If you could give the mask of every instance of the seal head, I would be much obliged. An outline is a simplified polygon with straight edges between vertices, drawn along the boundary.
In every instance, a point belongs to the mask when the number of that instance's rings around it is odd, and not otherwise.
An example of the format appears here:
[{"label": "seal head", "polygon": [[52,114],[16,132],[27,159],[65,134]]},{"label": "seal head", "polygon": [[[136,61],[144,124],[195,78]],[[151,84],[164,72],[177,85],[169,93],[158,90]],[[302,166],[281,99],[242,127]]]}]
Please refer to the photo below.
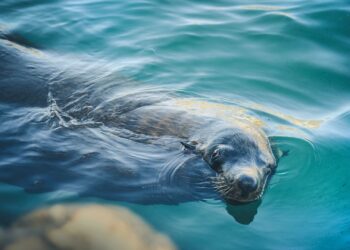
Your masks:
[{"label": "seal head", "polygon": [[196,142],[191,142],[183,145],[187,148],[200,152],[203,158],[217,174],[213,181],[215,187],[224,199],[231,202],[249,202],[259,199],[262,195],[268,179],[276,166],[276,162],[269,144],[267,138],[263,137],[258,138],[246,133],[242,130],[235,128],[227,128],[215,133],[207,142],[203,144]]}]

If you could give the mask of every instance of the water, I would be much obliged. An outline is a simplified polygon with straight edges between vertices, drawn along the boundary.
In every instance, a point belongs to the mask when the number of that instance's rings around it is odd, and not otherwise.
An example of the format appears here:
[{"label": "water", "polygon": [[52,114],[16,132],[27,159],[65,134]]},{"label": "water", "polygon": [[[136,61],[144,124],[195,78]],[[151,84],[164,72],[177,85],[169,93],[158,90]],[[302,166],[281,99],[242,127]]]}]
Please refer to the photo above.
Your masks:
[{"label": "water", "polygon": [[[170,236],[181,249],[348,249],[350,245],[350,186],[349,182],[350,122],[350,28],[350,5],[348,1],[261,1],[257,4],[252,1],[131,1],[62,0],[46,1],[3,0],[0,4],[0,18],[1,30],[12,35],[13,39],[36,47],[65,69],[72,68],[75,76],[92,78],[91,72],[103,72],[92,80],[99,83],[102,92],[113,88],[110,79],[115,80],[114,72],[130,81],[122,91],[133,91],[137,89],[165,89],[184,96],[245,109],[250,116],[262,121],[275,147],[289,153],[279,161],[277,170],[260,202],[243,206],[231,206],[200,193],[206,200],[188,199],[175,205],[157,203],[145,205],[132,202],[122,202],[123,198],[112,200],[110,196],[101,197],[101,193],[113,195],[115,182],[104,189],[98,189],[101,182],[93,182],[95,175],[110,178],[108,166],[118,163],[137,168],[141,163],[151,162],[163,166],[160,160],[169,157],[178,161],[182,159],[175,152],[170,156],[160,149],[130,146],[131,142],[99,127],[72,129],[70,124],[52,124],[47,119],[47,109],[42,107],[19,107],[14,104],[0,104],[0,136],[2,179],[12,180],[0,185],[0,217],[2,224],[7,224],[21,214],[40,206],[61,202],[98,202],[104,204],[121,204],[130,208],[159,230]],[[90,190],[96,185],[96,194],[85,198],[77,195],[78,191]],[[152,180],[147,167],[135,184]],[[72,174],[57,174],[68,168],[74,170]],[[131,194],[137,200],[141,199],[139,191]],[[89,172],[94,176],[78,179],[81,175],[88,176]],[[68,125],[68,129],[56,129],[64,125]],[[27,193],[18,186],[27,187]],[[47,169],[54,171],[51,176]]]}]

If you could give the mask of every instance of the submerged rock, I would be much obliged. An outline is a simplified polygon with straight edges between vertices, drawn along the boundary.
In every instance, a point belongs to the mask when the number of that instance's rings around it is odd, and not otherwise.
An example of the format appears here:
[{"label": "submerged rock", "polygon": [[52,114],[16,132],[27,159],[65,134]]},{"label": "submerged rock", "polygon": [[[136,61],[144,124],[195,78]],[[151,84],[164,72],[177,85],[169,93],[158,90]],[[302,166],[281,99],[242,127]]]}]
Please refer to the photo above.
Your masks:
[{"label": "submerged rock", "polygon": [[152,229],[140,218],[125,208],[119,207],[112,207],[97,205],[82,205],[78,206],[66,205],[55,205],[55,206],[38,210],[31,213],[19,219],[9,229],[0,231],[0,248],[6,250],[62,250],[77,250],[81,249],[88,250],[130,249],[134,250],[143,249],[158,250],[176,249],[172,242],[165,236],[156,232]]}]

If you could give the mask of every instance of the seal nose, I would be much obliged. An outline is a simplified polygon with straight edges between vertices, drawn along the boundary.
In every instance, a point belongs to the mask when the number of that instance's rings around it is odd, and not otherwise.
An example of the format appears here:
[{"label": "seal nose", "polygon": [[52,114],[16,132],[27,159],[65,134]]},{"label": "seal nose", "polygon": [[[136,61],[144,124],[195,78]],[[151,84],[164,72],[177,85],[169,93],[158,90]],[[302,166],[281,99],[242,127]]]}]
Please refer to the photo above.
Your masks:
[{"label": "seal nose", "polygon": [[251,193],[255,191],[256,191],[257,187],[258,187],[257,182],[253,177],[247,175],[243,175],[238,178],[238,186],[244,194],[245,193]]}]

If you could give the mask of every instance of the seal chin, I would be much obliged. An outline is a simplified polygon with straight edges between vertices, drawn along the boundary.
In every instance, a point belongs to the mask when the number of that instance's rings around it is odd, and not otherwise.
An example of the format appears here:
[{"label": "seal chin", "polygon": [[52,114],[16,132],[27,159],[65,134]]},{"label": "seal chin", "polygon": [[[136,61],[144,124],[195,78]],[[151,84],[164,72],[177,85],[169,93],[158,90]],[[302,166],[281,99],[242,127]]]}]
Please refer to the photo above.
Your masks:
[{"label": "seal chin", "polygon": [[232,194],[224,195],[223,196],[224,199],[231,203],[246,203],[255,201],[261,198],[262,197],[262,193],[257,192],[252,194],[244,195],[243,195],[240,193],[238,191],[236,195]]},{"label": "seal chin", "polygon": [[253,193],[249,193],[247,194],[240,191],[235,192],[237,193],[232,193],[224,195],[222,195],[225,200],[231,203],[246,203],[255,201],[260,199],[262,196],[263,191],[258,190]]},{"label": "seal chin", "polygon": [[229,198],[223,197],[226,202],[233,205],[237,205],[250,203],[260,199],[260,198],[253,199],[249,200],[234,200]]}]

